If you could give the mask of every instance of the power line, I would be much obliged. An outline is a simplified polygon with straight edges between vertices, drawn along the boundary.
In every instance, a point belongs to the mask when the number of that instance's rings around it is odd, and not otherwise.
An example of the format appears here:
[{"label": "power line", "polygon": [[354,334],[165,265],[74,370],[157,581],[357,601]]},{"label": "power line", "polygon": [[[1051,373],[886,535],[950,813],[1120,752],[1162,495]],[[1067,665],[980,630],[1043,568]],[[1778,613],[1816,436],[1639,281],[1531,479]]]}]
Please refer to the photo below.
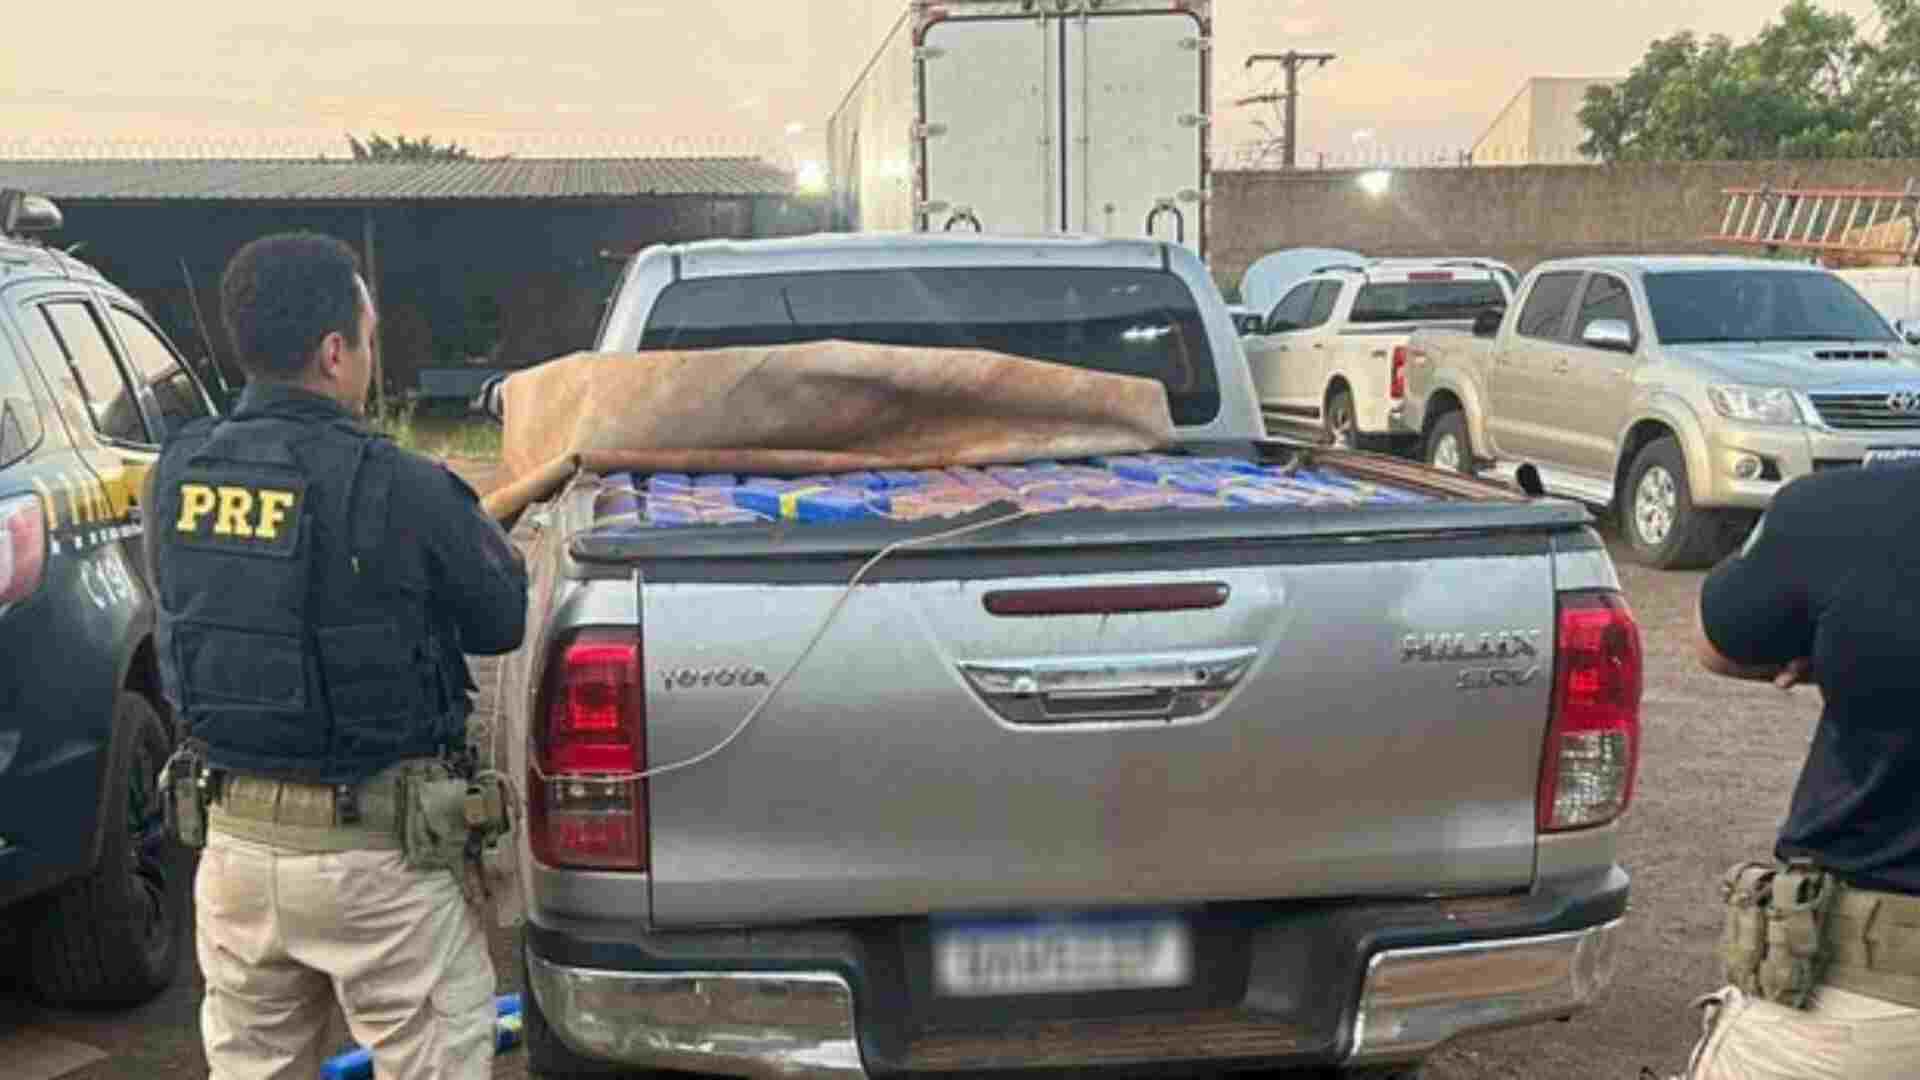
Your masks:
[{"label": "power line", "polygon": [[1283,167],[1290,169],[1295,168],[1297,159],[1298,81],[1299,71],[1308,64],[1323,67],[1338,57],[1332,53],[1310,53],[1291,50],[1280,54],[1254,54],[1248,57],[1244,69],[1250,69],[1257,63],[1276,63],[1282,66],[1286,83],[1285,91],[1277,94],[1272,92],[1247,96],[1239,100],[1237,105],[1272,104],[1284,105],[1284,131],[1282,151]]}]

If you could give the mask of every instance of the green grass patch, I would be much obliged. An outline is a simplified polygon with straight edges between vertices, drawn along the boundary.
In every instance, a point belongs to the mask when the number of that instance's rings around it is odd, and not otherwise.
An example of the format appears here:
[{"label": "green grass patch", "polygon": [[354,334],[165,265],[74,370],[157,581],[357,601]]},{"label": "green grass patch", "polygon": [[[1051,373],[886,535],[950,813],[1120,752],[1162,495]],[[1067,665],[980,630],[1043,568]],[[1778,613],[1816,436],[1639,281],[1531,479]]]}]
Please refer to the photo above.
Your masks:
[{"label": "green grass patch", "polygon": [[496,424],[483,417],[451,416],[418,409],[413,401],[389,401],[385,410],[369,415],[369,423],[373,428],[393,438],[398,445],[429,456],[497,460],[501,450],[501,432]]}]

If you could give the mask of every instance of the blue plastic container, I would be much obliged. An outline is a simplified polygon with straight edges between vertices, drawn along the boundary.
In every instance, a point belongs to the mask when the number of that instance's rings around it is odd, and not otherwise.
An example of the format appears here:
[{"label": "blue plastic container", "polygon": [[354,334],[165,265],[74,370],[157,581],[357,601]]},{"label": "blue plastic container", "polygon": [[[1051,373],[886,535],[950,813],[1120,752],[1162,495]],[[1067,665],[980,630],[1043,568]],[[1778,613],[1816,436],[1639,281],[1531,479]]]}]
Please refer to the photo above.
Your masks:
[{"label": "blue plastic container", "polygon": [[[519,1045],[523,1030],[523,1000],[519,993],[496,996],[495,1045],[497,1054]],[[323,1062],[320,1072],[321,1080],[370,1080],[374,1076],[372,1053],[364,1048],[356,1048],[334,1056]]]}]

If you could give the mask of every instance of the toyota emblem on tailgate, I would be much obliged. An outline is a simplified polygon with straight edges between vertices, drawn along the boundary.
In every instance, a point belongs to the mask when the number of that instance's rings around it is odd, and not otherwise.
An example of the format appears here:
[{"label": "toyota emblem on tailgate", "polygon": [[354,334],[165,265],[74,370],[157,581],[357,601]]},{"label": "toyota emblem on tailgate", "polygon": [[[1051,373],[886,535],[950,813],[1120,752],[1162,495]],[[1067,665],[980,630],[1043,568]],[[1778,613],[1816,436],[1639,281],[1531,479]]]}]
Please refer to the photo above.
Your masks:
[{"label": "toyota emblem on tailgate", "polygon": [[1920,391],[1904,390],[1889,394],[1885,402],[1887,409],[1892,412],[1906,414],[1915,414],[1920,413]]}]

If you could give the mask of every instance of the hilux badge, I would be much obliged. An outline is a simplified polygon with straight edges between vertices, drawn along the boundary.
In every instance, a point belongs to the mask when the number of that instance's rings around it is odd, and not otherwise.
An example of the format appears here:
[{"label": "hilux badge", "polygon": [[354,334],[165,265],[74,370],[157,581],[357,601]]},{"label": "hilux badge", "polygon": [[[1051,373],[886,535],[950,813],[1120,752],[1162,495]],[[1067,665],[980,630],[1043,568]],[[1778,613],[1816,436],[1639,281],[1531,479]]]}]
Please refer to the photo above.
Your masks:
[{"label": "hilux badge", "polygon": [[1470,633],[1442,633],[1408,634],[1402,638],[1400,649],[1402,663],[1439,663],[1484,660],[1503,660],[1532,658],[1538,655],[1539,630],[1518,629]]}]

